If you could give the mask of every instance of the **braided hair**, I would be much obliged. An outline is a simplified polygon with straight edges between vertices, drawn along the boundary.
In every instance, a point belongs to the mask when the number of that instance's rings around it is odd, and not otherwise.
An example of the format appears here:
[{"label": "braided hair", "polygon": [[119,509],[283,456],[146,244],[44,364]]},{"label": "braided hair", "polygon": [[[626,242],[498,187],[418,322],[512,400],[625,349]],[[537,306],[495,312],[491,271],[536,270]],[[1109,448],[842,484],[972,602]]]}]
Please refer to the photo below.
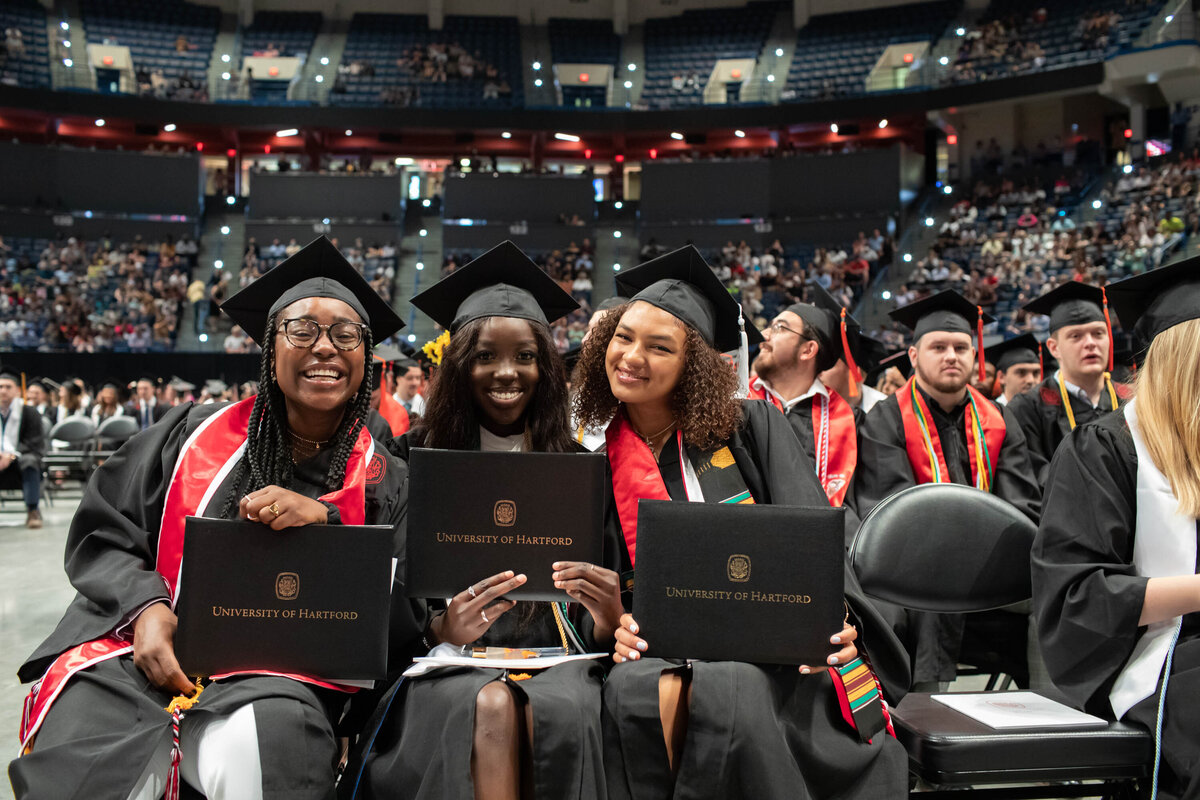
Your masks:
[{"label": "braided hair", "polygon": [[[274,369],[277,313],[269,316],[262,342],[262,354],[258,379],[259,392],[255,397],[248,427],[245,451],[233,471],[232,491],[221,513],[222,518],[231,518],[243,495],[271,485],[288,486],[293,478],[292,444],[288,436],[286,400],[276,381]],[[373,381],[373,342],[370,327],[364,327],[365,362],[362,382],[345,407],[341,422],[332,438],[336,443],[333,456],[323,484],[328,492],[342,487],[347,462],[370,411],[370,398]]]}]

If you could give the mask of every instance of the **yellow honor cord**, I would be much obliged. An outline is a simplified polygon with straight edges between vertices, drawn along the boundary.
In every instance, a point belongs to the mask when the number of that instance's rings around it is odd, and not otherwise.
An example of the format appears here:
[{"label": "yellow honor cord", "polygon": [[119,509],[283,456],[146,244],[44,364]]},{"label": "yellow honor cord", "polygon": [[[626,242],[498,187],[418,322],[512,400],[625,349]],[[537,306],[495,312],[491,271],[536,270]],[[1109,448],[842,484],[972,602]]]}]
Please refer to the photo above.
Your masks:
[{"label": "yellow honor cord", "polygon": [[[1061,397],[1068,418],[1070,430],[1074,430],[1076,426],[1076,422],[1071,403],[1066,390],[1065,384],[1061,370],[1056,375]],[[1111,410],[1117,410],[1119,407],[1119,403],[1111,377],[1110,373],[1106,371],[1103,375],[1106,390],[1108,392],[1111,404]]]}]

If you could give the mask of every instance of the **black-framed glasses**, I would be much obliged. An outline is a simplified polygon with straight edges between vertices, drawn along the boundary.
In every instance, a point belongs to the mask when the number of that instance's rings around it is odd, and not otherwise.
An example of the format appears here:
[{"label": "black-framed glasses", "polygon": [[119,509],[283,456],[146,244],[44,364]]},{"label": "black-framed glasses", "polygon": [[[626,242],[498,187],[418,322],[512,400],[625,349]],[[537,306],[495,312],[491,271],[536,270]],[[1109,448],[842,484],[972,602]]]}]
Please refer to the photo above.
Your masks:
[{"label": "black-framed glasses", "polygon": [[310,348],[316,345],[323,332],[328,335],[331,342],[337,349],[344,351],[354,350],[363,343],[366,325],[362,323],[348,322],[336,322],[329,325],[321,325],[312,320],[303,318],[292,318],[281,321],[279,329],[291,345],[298,348]]},{"label": "black-framed glasses", "polygon": [[793,333],[803,340],[809,338],[803,333],[789,327],[781,321],[775,321],[768,326],[766,330],[770,332],[772,336],[785,332]]}]

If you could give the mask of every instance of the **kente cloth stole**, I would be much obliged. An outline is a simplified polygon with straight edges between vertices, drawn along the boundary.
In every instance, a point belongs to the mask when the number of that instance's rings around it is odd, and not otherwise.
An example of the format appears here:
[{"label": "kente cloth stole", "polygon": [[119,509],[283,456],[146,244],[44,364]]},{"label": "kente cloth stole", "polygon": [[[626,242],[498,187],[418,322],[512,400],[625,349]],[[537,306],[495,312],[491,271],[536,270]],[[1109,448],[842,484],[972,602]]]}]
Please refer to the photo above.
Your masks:
[{"label": "kente cloth stole", "polygon": [[[842,506],[857,464],[857,438],[853,409],[836,391],[829,389],[828,397],[820,393],[814,394],[811,417],[813,426],[814,462],[818,478],[831,504],[836,507]],[[765,399],[782,412],[787,414],[778,397],[762,388],[759,381],[752,381],[749,397],[756,399]]]},{"label": "kente cloth stole", "polygon": [[869,744],[872,737],[882,730],[895,737],[891,719],[883,701],[879,681],[862,656],[853,659],[845,665],[827,667],[832,679],[843,718],[857,733],[861,741]]},{"label": "kente cloth stole", "polygon": [[[611,467],[614,497],[631,564],[635,566],[637,533],[638,503],[641,499],[670,500],[656,460],[648,445],[634,430],[624,413],[620,410],[606,429],[606,448]],[[704,501],[709,502],[753,504],[753,499],[728,447],[724,444],[710,451],[684,446],[681,433],[676,432],[675,446],[679,448],[681,468],[687,481],[689,467],[695,472]]]},{"label": "kente cloth stole", "polygon": [[[177,601],[182,576],[181,571],[186,517],[199,515],[207,509],[218,489],[243,454],[254,401],[252,397],[221,409],[203,421],[185,442],[173,470],[164,502],[162,521],[157,542],[156,569],[163,580],[173,609]],[[20,730],[23,751],[28,750],[51,705],[74,674],[103,661],[130,653],[134,650],[129,637],[110,635],[83,643],[61,654],[32,688],[25,702]],[[360,525],[365,523],[365,489],[366,469],[374,452],[374,441],[364,425],[347,461],[345,482],[341,488],[320,497],[338,509],[343,524]],[[263,674],[276,675],[331,689],[352,693],[358,689],[305,676],[266,671],[247,671],[211,676],[215,680],[238,674]]]},{"label": "kente cloth stole", "polygon": [[[951,482],[950,474],[937,430],[928,406],[918,390],[914,376],[896,393],[904,427],[905,445],[917,484]],[[973,387],[967,386],[968,404],[964,414],[964,421],[973,485],[984,491],[991,491],[1006,431],[1003,413]]]}]

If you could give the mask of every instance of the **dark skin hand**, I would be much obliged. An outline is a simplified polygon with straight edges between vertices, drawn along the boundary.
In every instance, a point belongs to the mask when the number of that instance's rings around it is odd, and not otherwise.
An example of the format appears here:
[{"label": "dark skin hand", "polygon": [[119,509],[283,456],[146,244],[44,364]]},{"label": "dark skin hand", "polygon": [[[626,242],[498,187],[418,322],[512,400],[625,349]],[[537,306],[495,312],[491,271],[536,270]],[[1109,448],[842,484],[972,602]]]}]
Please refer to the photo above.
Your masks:
[{"label": "dark skin hand", "polygon": [[[325,524],[328,520],[328,509],[321,502],[275,485],[271,485],[245,495],[239,503],[239,517],[245,519],[262,523],[277,531],[292,527],[297,527],[312,524]],[[270,509],[274,503],[279,511],[277,515]]]},{"label": "dark skin hand", "polygon": [[595,624],[594,634],[597,642],[606,643],[614,641],[615,633],[620,624],[623,611],[620,599],[619,577],[616,572],[585,562],[562,561],[553,563],[555,587],[564,590],[574,600],[582,604],[592,616]]},{"label": "dark skin hand", "polygon": [[516,575],[510,570],[489,577],[475,584],[471,588],[456,595],[451,599],[445,612],[434,618],[430,624],[430,632],[437,642],[463,646],[479,639],[501,615],[515,607],[516,601],[506,599],[504,595],[524,584],[528,580],[524,574]]},{"label": "dark skin hand", "polygon": [[134,652],[133,659],[135,664],[155,686],[174,694],[191,695],[195,686],[182,671],[174,653],[173,641],[177,625],[177,617],[165,602],[153,604],[142,611],[134,622]]},{"label": "dark skin hand", "polygon": [[[614,657],[616,663],[638,660],[648,648],[647,642],[637,636],[639,628],[631,614],[623,614],[620,619],[620,626],[616,632],[616,643]],[[856,628],[847,622],[839,633],[830,638],[830,643],[842,646],[826,660],[828,665],[845,664],[857,656],[858,652],[854,643],[858,636]],[[810,674],[815,670],[807,665],[800,665],[799,670],[802,674]]]}]

